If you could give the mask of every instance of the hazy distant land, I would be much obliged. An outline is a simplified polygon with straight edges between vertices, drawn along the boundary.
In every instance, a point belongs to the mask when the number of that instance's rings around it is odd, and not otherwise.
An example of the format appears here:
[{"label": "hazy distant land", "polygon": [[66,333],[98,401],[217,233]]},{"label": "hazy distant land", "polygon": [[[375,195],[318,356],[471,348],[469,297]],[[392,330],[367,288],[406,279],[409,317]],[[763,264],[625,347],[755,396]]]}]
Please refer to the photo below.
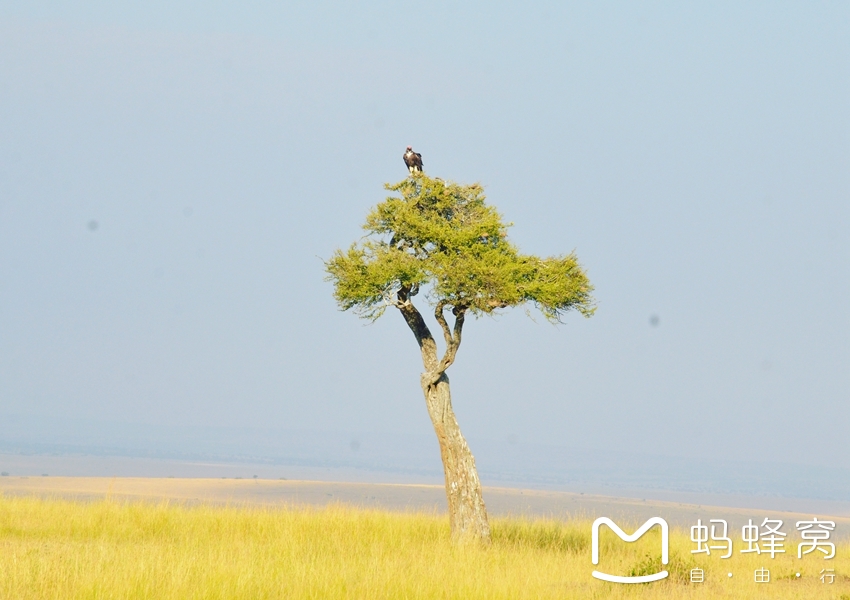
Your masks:
[{"label": "hazy distant land", "polygon": [[[89,501],[108,497],[117,500],[169,501],[226,505],[298,506],[321,506],[335,503],[396,511],[444,512],[446,504],[443,486],[435,484],[363,483],[253,478],[106,477],[23,476],[0,476],[0,493],[7,495],[32,495]],[[814,516],[831,518],[837,521],[836,538],[850,538],[850,511],[835,502],[829,512],[830,505],[811,506],[809,511],[780,511],[763,508],[750,499],[751,505],[734,507],[659,500],[648,498],[629,498],[577,492],[490,487],[485,487],[485,500],[492,516],[549,517],[566,520],[578,518],[584,519],[608,516],[626,523],[640,523],[652,516],[663,516],[672,526],[687,527],[699,520],[726,518],[732,527],[741,527],[749,518],[760,519],[768,516],[784,519],[793,533],[793,521]]]},{"label": "hazy distant land", "polygon": [[[211,478],[232,477],[334,481],[441,484],[443,476],[436,439],[430,431],[424,433],[290,430],[270,427],[265,428],[146,425],[91,419],[70,419],[0,414],[0,469],[13,475],[169,477]],[[700,504],[850,514],[850,465],[843,456],[826,456],[816,464],[753,461],[744,456],[732,461],[719,458],[691,458],[684,454],[668,456],[565,445],[555,446],[510,437],[500,441],[469,435],[484,486],[569,491]]]}]

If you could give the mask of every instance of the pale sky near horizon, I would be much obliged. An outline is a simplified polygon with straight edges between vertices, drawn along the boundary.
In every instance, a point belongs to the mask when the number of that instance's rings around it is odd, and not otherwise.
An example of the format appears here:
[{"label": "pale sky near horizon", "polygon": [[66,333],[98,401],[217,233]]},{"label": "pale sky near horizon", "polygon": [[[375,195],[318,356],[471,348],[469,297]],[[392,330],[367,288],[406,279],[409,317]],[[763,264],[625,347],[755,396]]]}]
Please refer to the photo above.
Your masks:
[{"label": "pale sky near horizon", "polygon": [[515,311],[468,322],[457,362],[450,370],[455,408],[467,436],[685,456],[849,465],[850,383],[850,6],[846,3],[468,3],[74,2],[0,3],[0,414],[106,419],[132,423],[262,426],[286,429],[430,432],[418,382],[420,366],[416,343],[399,316],[389,313],[373,326],[335,308],[320,260],[360,237],[364,215],[386,195],[381,185],[407,175],[400,155],[409,143],[422,154],[429,175],[484,184],[490,201],[514,224],[510,236],[526,252],[547,255],[576,251],[596,287],[597,315],[586,320],[572,314],[560,328]]}]

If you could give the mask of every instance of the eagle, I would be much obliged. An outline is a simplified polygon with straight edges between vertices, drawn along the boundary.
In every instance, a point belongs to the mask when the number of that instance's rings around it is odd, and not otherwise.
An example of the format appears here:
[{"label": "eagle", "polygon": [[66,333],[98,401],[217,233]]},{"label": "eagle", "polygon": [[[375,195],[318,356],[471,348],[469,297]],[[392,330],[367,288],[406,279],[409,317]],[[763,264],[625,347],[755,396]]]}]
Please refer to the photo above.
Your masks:
[{"label": "eagle", "polygon": [[423,169],[423,164],[421,154],[413,151],[411,146],[407,146],[406,151],[403,155],[403,159],[411,175],[415,173],[421,173]]}]

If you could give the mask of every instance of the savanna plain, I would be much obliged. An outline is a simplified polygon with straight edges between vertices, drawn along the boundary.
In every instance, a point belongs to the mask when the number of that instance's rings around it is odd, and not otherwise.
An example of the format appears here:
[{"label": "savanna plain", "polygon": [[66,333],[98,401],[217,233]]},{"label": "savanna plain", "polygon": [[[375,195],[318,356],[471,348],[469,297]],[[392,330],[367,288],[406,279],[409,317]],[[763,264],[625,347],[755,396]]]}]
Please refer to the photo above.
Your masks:
[{"label": "savanna plain", "polygon": [[[607,583],[591,578],[591,520],[492,518],[492,543],[488,546],[452,545],[446,515],[423,512],[395,512],[338,505],[273,507],[233,506],[166,501],[88,500],[0,495],[0,598],[46,599],[381,598],[705,598],[850,599],[850,547],[845,543],[838,547],[836,559],[826,561],[814,554],[798,559],[790,539],[786,553],[773,559],[737,552],[729,559],[693,555],[687,530],[671,529],[669,579],[651,584],[626,585]],[[660,571],[659,532],[651,532],[633,544],[625,544],[604,527],[600,545],[600,569],[612,573],[641,575]],[[771,570],[771,583],[753,583],[753,570],[764,566]],[[834,584],[821,583],[818,573],[826,566],[836,573]],[[689,583],[691,568],[705,569],[705,583]]]}]

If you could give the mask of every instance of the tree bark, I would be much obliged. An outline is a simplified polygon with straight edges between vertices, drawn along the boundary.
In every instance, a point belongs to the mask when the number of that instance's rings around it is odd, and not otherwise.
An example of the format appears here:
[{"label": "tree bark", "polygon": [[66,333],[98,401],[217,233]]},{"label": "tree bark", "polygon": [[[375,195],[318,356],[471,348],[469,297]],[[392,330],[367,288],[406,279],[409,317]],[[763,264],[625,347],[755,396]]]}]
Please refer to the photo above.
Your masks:
[{"label": "tree bark", "polygon": [[444,372],[436,384],[428,385],[426,372],[422,378],[422,386],[428,410],[439,444],[444,470],[446,491],[452,537],[457,542],[474,541],[490,542],[490,532],[488,519],[474,458],[462,433],[452,408],[448,376]]},{"label": "tree bark", "polygon": [[420,347],[425,372],[421,376],[420,382],[428,410],[439,444],[444,469],[446,490],[452,538],[456,542],[490,542],[489,523],[474,458],[461,431],[452,407],[449,380],[445,372],[453,362],[460,343],[465,312],[463,308],[454,307],[455,322],[453,330],[449,329],[443,314],[445,304],[439,303],[434,313],[443,330],[447,348],[442,360],[438,360],[436,343],[421,315],[410,300],[411,290],[403,288],[398,294],[397,306],[414,335]]}]

